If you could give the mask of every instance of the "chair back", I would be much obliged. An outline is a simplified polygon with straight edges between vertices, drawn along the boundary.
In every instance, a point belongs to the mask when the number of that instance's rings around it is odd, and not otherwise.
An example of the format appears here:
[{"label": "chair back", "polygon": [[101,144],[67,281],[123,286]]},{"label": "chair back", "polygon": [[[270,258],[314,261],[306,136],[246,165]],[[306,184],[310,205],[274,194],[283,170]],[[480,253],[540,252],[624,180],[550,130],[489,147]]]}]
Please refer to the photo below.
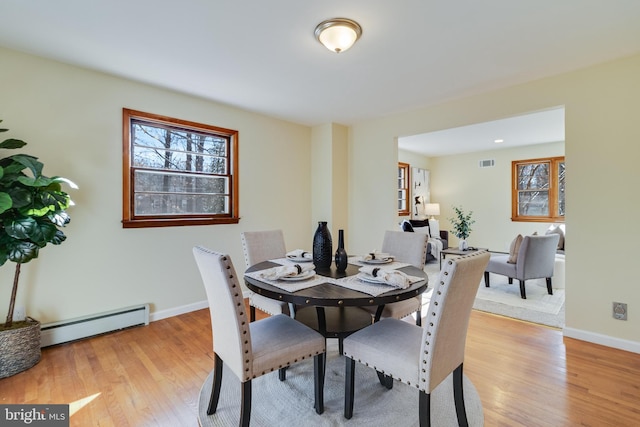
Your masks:
[{"label": "chair back", "polygon": [[286,256],[286,247],[284,237],[282,230],[269,230],[265,231],[261,231],[245,232],[241,233],[242,244],[247,268],[248,268],[258,263],[272,259],[282,258]]},{"label": "chair back", "polygon": [[419,388],[429,393],[463,362],[467,331],[471,311],[483,273],[488,263],[490,255],[487,251],[473,253],[462,257],[446,260],[434,288],[429,307],[423,322],[423,331],[420,358],[420,379]]},{"label": "chair back", "polygon": [[516,271],[516,278],[522,280],[552,277],[554,272],[555,258],[556,253],[560,236],[554,233],[554,234],[532,236],[525,236],[518,252]]},{"label": "chair back", "polygon": [[390,230],[385,232],[381,251],[395,256],[395,261],[408,263],[418,268],[423,269],[426,263],[427,251],[428,235],[421,233],[410,233]]},{"label": "chair back", "polygon": [[202,247],[193,247],[193,253],[200,272],[207,296],[211,320],[215,352],[241,381],[251,378],[252,372],[252,357],[251,336],[241,288],[230,255],[218,253]]}]

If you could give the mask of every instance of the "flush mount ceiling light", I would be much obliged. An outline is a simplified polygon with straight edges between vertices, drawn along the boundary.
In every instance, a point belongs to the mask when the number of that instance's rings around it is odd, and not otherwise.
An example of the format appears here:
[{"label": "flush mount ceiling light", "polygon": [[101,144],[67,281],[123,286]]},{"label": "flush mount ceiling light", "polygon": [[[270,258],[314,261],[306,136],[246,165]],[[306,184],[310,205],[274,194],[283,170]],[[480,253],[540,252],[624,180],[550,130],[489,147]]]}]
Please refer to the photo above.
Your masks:
[{"label": "flush mount ceiling light", "polygon": [[334,18],[321,22],[315,29],[315,35],[318,41],[324,45],[329,50],[339,53],[347,50],[358,40],[362,33],[362,29],[358,23],[352,20],[345,18]]}]

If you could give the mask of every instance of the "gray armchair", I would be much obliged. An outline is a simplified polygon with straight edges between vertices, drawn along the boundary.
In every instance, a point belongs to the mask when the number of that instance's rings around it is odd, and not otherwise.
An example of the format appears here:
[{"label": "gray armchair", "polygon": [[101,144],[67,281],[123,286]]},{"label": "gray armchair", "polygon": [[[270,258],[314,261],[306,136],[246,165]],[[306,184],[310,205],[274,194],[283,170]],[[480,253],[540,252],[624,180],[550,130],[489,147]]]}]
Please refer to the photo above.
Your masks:
[{"label": "gray armchair", "polygon": [[553,295],[552,284],[552,278],[554,270],[555,257],[559,239],[559,234],[551,234],[547,235],[525,236],[520,246],[515,263],[508,263],[510,254],[504,255],[492,255],[484,273],[485,286],[490,288],[489,274],[492,273],[509,277],[509,284],[513,284],[513,279],[519,280],[521,298],[526,299],[525,281],[529,279],[545,278],[547,287],[548,294]]}]

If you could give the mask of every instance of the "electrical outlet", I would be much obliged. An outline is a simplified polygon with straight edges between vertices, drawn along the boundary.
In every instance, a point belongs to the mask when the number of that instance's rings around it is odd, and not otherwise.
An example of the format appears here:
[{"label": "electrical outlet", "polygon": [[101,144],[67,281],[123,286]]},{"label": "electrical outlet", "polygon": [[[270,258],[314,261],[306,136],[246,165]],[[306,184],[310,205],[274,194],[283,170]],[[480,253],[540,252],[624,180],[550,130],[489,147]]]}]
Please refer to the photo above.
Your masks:
[{"label": "electrical outlet", "polygon": [[612,313],[614,318],[620,320],[627,320],[627,304],[625,303],[613,302],[613,313]]},{"label": "electrical outlet", "polygon": [[26,318],[26,314],[25,307],[23,306],[17,306],[14,308],[13,317],[13,321],[24,321]]}]

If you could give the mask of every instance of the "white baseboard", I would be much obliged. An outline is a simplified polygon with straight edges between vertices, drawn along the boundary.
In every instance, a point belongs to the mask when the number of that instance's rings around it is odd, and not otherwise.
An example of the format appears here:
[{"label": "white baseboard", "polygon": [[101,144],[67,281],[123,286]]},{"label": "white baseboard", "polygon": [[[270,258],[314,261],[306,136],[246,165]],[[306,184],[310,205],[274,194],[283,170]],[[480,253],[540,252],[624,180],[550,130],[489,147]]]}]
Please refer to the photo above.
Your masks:
[{"label": "white baseboard", "polygon": [[622,339],[587,331],[565,327],[562,334],[566,337],[573,338],[601,345],[627,351],[640,354],[640,342],[638,342]]},{"label": "white baseboard", "polygon": [[158,311],[151,313],[149,318],[151,322],[187,313],[209,307],[207,300],[203,300],[198,302],[169,309],[165,310]]}]

